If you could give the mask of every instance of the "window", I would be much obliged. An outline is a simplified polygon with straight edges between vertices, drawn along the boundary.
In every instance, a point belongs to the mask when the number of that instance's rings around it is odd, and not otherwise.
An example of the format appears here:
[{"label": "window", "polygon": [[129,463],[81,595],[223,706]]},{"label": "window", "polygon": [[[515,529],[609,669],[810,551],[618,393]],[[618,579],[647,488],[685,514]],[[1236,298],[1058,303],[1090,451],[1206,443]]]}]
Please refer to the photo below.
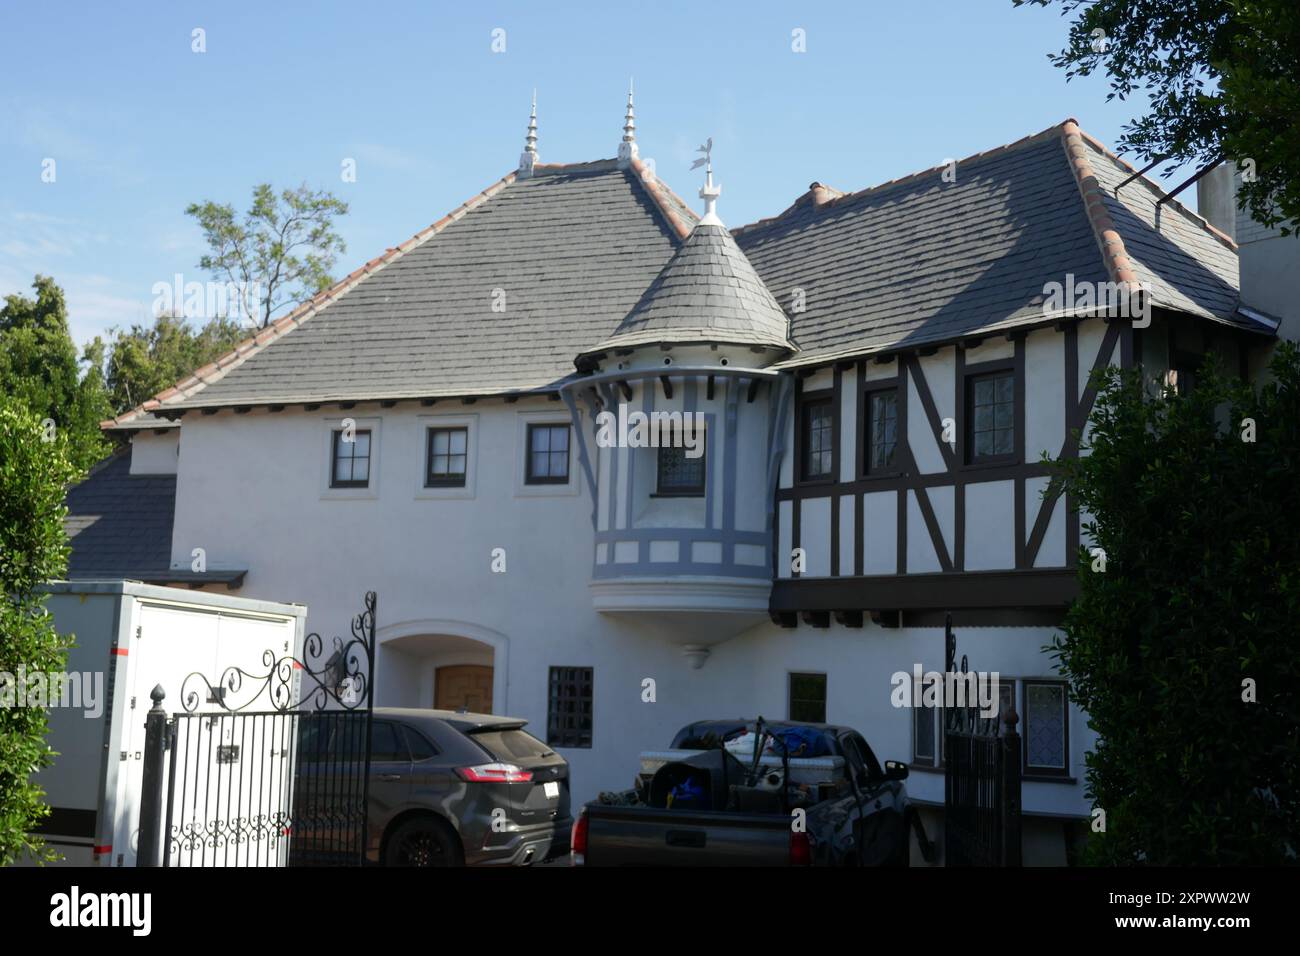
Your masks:
[{"label": "window", "polygon": [[790,720],[814,723],[826,723],[826,674],[791,673],[789,677],[789,702],[788,711]]},{"label": "window", "polygon": [[529,424],[527,428],[527,449],[526,484],[563,484],[569,481],[569,425]]},{"label": "window", "polygon": [[1201,360],[1197,357],[1183,352],[1177,352],[1171,366],[1167,371],[1165,380],[1167,386],[1180,396],[1189,396],[1195,387],[1197,368]]},{"label": "window", "polygon": [[971,376],[967,381],[968,460],[972,463],[1013,460],[1015,453],[1015,400],[1014,373],[1008,370],[988,374]]},{"label": "window", "polygon": [[551,667],[549,671],[547,743],[554,747],[588,748],[592,747],[593,721],[593,669],[589,667]]},{"label": "window", "polygon": [[515,729],[479,732],[471,734],[471,739],[496,759],[508,762],[528,761],[553,755],[550,747],[524,731]]},{"label": "window", "polygon": [[936,766],[938,749],[936,742],[939,709],[934,707],[921,706],[919,701],[913,701],[913,764],[924,766]]},{"label": "window", "polygon": [[870,390],[866,397],[867,428],[864,448],[865,452],[864,469],[867,474],[887,474],[897,471],[898,437],[898,392],[896,388]]},{"label": "window", "polygon": [[802,449],[800,465],[800,480],[805,481],[829,480],[832,476],[834,443],[834,418],[831,398],[808,399],[802,403],[801,424],[801,436]]},{"label": "window", "polygon": [[349,433],[337,428],[333,432],[332,449],[331,488],[365,488],[369,485],[371,449],[371,431],[367,429]]},{"label": "window", "polygon": [[437,755],[438,751],[428,740],[424,735],[408,726],[403,727],[413,762],[432,758]]},{"label": "window", "polygon": [[657,477],[656,493],[660,496],[701,496],[705,494],[706,466],[706,451],[702,434],[697,449],[700,453],[694,458],[688,457],[687,450],[675,432],[670,446],[658,448]]},{"label": "window", "polygon": [[1068,769],[1067,704],[1066,684],[1060,682],[1024,681],[1024,708],[1023,723],[1024,745],[1024,767],[1026,773],[1053,774],[1065,775]]},{"label": "window", "polygon": [[370,761],[405,762],[410,761],[410,754],[396,724],[388,721],[376,720],[371,727],[372,739]]},{"label": "window", "polygon": [[[1022,769],[1025,774],[1068,776],[1068,696],[1065,683],[1058,681],[1010,678],[1001,674],[998,686],[998,708],[997,733],[1002,733],[1000,715],[1014,705],[1021,719],[1017,729],[1022,735]],[[942,708],[915,707],[913,715],[913,764],[920,766],[944,766],[944,748],[945,714]],[[977,727],[988,731],[988,725],[977,723],[986,719],[976,710]]]},{"label": "window", "polygon": [[468,429],[464,427],[428,428],[427,450],[426,487],[461,487],[465,486],[468,442]]},{"label": "window", "polygon": [[865,773],[868,780],[878,779],[883,776],[883,771],[875,755],[865,740],[855,732],[844,735],[843,746],[846,752],[856,756],[856,761]]}]

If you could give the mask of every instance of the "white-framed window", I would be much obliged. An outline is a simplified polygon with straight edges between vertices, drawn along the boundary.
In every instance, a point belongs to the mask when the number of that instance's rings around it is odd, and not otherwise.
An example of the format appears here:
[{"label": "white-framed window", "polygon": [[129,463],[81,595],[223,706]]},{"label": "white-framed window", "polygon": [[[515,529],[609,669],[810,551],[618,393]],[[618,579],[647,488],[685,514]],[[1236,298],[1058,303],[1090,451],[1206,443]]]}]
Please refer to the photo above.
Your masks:
[{"label": "white-framed window", "polygon": [[455,498],[473,498],[476,493],[476,467],[479,439],[479,416],[475,414],[429,414],[417,416],[418,465],[414,465],[415,485],[414,497],[424,499]]},{"label": "white-framed window", "polygon": [[578,494],[580,487],[579,473],[581,469],[577,440],[568,411],[561,406],[543,410],[520,411],[516,413],[516,447],[514,485],[516,497],[569,496]]},{"label": "white-framed window", "polygon": [[355,417],[345,414],[321,419],[321,448],[320,493],[322,498],[335,499],[373,499],[379,496],[381,429],[380,418]]},{"label": "white-framed window", "polygon": [[[1028,776],[1069,776],[1069,702],[1068,685],[1056,678],[1016,678],[1004,674],[999,676],[999,734],[1001,730],[1000,716],[1009,704],[1014,704],[1019,720],[1017,728],[1022,740],[1022,773]],[[941,707],[914,707],[912,715],[913,765],[941,768],[944,763],[944,742],[945,714]]]}]

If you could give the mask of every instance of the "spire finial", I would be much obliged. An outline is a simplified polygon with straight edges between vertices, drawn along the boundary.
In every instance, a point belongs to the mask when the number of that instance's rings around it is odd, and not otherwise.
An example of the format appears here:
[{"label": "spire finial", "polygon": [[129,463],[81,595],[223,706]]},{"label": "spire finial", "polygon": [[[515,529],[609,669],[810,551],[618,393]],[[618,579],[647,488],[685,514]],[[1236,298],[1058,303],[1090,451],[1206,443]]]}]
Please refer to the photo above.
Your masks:
[{"label": "spire finial", "polygon": [[532,103],[525,148],[520,158],[519,173],[520,178],[527,178],[533,174],[534,168],[539,159],[536,147],[537,137],[536,105],[537,101],[536,89],[533,90]]},{"label": "spire finial", "polygon": [[623,130],[624,134],[618,150],[618,160],[620,168],[627,168],[633,160],[639,157],[639,148],[635,140],[635,127],[633,93],[633,83],[630,79],[625,119]]},{"label": "spire finial", "polygon": [[710,137],[706,143],[698,148],[696,152],[705,153],[704,157],[697,159],[692,165],[692,169],[698,168],[702,165],[706,167],[706,182],[698,194],[705,202],[705,214],[698,224],[703,225],[724,225],[716,213],[716,202],[721,193],[721,187],[714,184],[711,160],[712,141]]}]

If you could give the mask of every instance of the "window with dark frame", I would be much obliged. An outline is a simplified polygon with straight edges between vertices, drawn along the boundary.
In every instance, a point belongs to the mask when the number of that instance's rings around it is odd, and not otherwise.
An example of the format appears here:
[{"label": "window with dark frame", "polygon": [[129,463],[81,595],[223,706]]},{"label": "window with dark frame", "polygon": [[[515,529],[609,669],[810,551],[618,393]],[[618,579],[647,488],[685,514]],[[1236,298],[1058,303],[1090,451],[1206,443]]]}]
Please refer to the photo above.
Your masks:
[{"label": "window with dark frame", "polygon": [[789,702],[788,711],[790,720],[813,723],[826,723],[827,692],[826,675],[813,673],[790,673],[789,678]]},{"label": "window with dark frame", "polygon": [[1023,728],[1024,772],[1028,774],[1043,774],[1066,775],[1068,771],[1068,697],[1065,682],[1025,680],[1023,684]]},{"label": "window with dark frame", "polygon": [[1014,459],[1016,443],[1015,386],[1014,372],[1010,369],[986,374],[974,375],[967,379],[967,460],[971,463],[1006,461]]},{"label": "window with dark frame", "polygon": [[592,747],[593,723],[593,667],[551,666],[549,671],[547,730],[547,743],[553,747],[588,748]]},{"label": "window with dark frame", "polygon": [[371,449],[371,431],[367,429],[355,430],[350,437],[341,429],[333,430],[332,447],[332,458],[330,484],[330,488],[367,488],[369,482]]},{"label": "window with dark frame", "polygon": [[466,471],[468,456],[468,429],[462,426],[456,427],[435,427],[427,429],[426,487],[464,487],[466,480]]},{"label": "window with dark frame", "polygon": [[912,763],[922,766],[936,766],[938,761],[936,738],[936,717],[939,712],[937,708],[920,705],[919,701],[913,701],[913,756]]},{"label": "window with dark frame", "polygon": [[831,399],[827,397],[807,400],[801,403],[801,445],[800,480],[805,481],[827,480],[832,477],[834,454],[834,417]]},{"label": "window with dark frame", "polygon": [[699,456],[692,458],[687,456],[687,451],[678,434],[674,433],[670,445],[658,448],[656,494],[660,496],[700,496],[705,495],[707,446],[704,433],[697,433]]},{"label": "window with dark frame", "polygon": [[898,391],[896,387],[874,389],[867,392],[865,406],[867,425],[865,444],[864,472],[869,475],[891,474],[897,471],[898,439]]},{"label": "window with dark frame", "polygon": [[569,479],[570,445],[568,424],[531,424],[527,425],[527,459],[525,484],[566,484]]}]

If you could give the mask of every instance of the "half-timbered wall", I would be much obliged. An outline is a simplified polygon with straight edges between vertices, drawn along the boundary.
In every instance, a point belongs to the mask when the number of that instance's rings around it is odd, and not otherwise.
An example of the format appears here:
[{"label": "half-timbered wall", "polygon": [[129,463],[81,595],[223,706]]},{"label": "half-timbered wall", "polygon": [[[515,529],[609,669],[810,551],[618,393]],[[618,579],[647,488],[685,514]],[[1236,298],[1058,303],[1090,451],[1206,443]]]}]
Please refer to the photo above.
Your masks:
[{"label": "half-timbered wall", "polygon": [[[1080,542],[1080,515],[1063,496],[1044,498],[1051,474],[1041,458],[1077,454],[1075,430],[1084,427],[1096,395],[1088,380],[1094,367],[1132,362],[1134,331],[1129,324],[1096,319],[985,339],[981,342],[841,363],[797,380],[786,440],[793,452],[783,464],[777,499],[778,610],[979,607],[1057,605],[1068,590]],[[1011,372],[1014,394],[1014,447],[985,461],[975,457],[969,395],[973,379]],[[803,405],[828,398],[836,412],[833,478],[805,481],[801,469]],[[880,388],[896,394],[898,443],[892,468],[874,470],[868,465],[869,395]],[[857,582],[855,590],[805,586],[816,580]],[[967,589],[926,589],[923,581],[955,583],[959,577]],[[899,588],[899,577],[918,579],[915,588]],[[802,550],[803,571],[791,555]]]}]

